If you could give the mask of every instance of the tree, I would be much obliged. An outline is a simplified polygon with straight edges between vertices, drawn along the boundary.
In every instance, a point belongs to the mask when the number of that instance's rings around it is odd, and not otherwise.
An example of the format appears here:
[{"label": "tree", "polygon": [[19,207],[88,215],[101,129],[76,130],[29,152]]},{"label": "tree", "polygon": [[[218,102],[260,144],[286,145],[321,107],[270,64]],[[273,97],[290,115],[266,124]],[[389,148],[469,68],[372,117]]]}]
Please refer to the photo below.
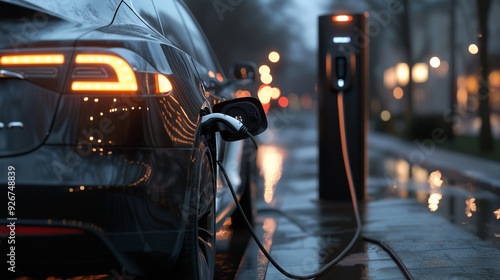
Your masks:
[{"label": "tree", "polygon": [[487,42],[488,44],[488,27],[487,23],[488,19],[488,14],[491,0],[477,0],[478,6],[478,14],[480,35],[479,36],[480,73],[480,79],[481,81],[479,91],[480,104],[479,113],[482,122],[479,137],[479,149],[482,151],[491,151],[494,149],[494,145],[491,128],[490,118],[489,95],[489,87],[488,76],[489,72]]}]

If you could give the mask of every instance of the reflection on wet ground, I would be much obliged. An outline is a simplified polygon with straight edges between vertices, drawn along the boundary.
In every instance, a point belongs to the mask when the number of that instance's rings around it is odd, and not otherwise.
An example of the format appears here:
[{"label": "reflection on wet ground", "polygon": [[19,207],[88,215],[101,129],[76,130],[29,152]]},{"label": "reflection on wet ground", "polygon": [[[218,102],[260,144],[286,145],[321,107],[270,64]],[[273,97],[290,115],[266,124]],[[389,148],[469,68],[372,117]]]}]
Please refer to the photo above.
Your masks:
[{"label": "reflection on wet ground", "polygon": [[[395,158],[377,151],[370,151],[370,160],[371,164],[369,184],[369,194],[372,199],[408,198],[416,200],[420,204],[427,206],[430,211],[440,215],[455,224],[460,225],[468,231],[489,242],[500,249],[500,208],[500,196],[485,190],[478,189],[472,183],[454,183],[452,178],[442,177],[441,172],[437,170],[431,172],[418,165],[411,165],[405,159]],[[383,168],[376,168],[382,163]]]},{"label": "reflection on wet ground", "polygon": [[231,280],[235,278],[240,262],[249,239],[250,235],[244,228],[236,227],[232,225],[232,219],[231,217],[226,220],[224,224],[217,232],[216,237],[216,262],[215,275],[214,279],[227,280]]},{"label": "reflection on wet ground", "polygon": [[266,145],[259,148],[259,155],[257,165],[264,182],[264,201],[268,204],[272,204],[276,186],[282,175],[283,161],[286,155],[284,149],[274,146]]}]

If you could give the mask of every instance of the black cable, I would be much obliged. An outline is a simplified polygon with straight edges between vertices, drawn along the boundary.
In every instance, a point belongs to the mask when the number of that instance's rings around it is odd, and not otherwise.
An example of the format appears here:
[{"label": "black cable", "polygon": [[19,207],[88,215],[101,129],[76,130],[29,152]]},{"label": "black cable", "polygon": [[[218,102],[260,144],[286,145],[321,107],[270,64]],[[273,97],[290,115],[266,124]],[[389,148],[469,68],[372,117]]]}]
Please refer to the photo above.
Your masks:
[{"label": "black cable", "polygon": [[381,241],[367,237],[362,237],[362,239],[376,244],[380,246],[382,248],[388,253],[398,266],[402,272],[406,277],[409,280],[413,280],[413,278],[406,267],[402,261],[392,249],[385,243]]},{"label": "black cable", "polygon": [[216,161],[220,168],[228,185],[234,200],[250,233],[254,239],[258,246],[262,252],[271,263],[284,275],[290,278],[297,279],[310,279],[319,276],[338,263],[350,250],[360,235],[361,227],[358,226],[357,230],[353,238],[346,248],[333,260],[317,272],[313,274],[303,276],[299,275],[295,275],[288,272],[283,269],[270,255],[259,240],[245,214],[237,198],[236,194],[225,169],[220,161]]},{"label": "black cable", "polygon": [[[380,246],[383,250],[387,252],[397,265],[408,280],[413,280],[413,278],[406,267],[402,261],[392,249],[384,242],[368,237],[362,236],[362,239],[368,242],[374,243]],[[279,209],[271,208],[258,208],[257,211],[258,214],[268,212],[272,212],[277,213],[286,218],[292,223],[302,230],[304,232],[312,236],[317,236],[315,234],[305,227],[300,224],[296,219],[292,217],[285,212]]]},{"label": "black cable", "polygon": [[251,140],[253,143],[256,151],[257,149],[258,151],[258,145],[256,140],[252,134],[247,130],[245,133]]},{"label": "black cable", "polygon": [[[346,134],[344,117],[343,92],[338,92],[338,104],[339,120],[343,158],[351,196],[357,227],[356,231],[351,241],[337,257],[315,273],[308,275],[295,275],[286,271],[272,258],[258,238],[246,216],[234,190],[233,186],[221,161],[219,159],[217,163],[221,170],[228,185],[234,200],[238,209],[239,210],[247,228],[258,246],[267,259],[284,275],[290,278],[297,279],[310,279],[321,275],[331,268],[344,258],[346,254],[350,251],[360,235],[362,227],[353,181],[352,173],[350,169],[350,165],[347,146]],[[363,239],[380,245],[393,259],[408,279],[414,280],[402,262],[392,250],[385,243],[369,238],[364,237]],[[247,135],[253,142],[256,148],[258,147],[254,138],[245,128],[241,132]],[[270,208],[272,209],[265,209],[265,211],[274,211],[284,213],[279,210]],[[307,232],[307,230],[295,221],[294,223]],[[286,215],[290,220],[294,219]]]},{"label": "black cable", "polygon": [[[362,236],[361,238],[366,241],[379,245],[382,249],[388,253],[400,269],[403,274],[405,275],[408,280],[414,280],[406,267],[402,261],[397,255],[389,246],[389,245],[384,242],[368,237]],[[302,230],[304,232],[312,236],[317,236],[315,234],[305,227],[300,224],[296,219],[292,217],[285,212],[279,209],[271,208],[258,208],[257,211],[258,214],[268,212],[272,212],[277,213],[286,218],[292,223]]]}]

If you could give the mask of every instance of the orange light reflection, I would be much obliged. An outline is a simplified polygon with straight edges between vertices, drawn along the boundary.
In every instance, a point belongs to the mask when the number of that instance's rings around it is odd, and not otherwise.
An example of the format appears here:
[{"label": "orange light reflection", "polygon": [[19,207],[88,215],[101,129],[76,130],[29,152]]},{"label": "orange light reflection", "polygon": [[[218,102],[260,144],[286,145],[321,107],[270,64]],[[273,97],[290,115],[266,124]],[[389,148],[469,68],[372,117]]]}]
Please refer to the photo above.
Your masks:
[{"label": "orange light reflection", "polygon": [[497,210],[493,212],[496,216],[496,219],[500,219],[500,209],[497,209]]},{"label": "orange light reflection", "polygon": [[431,194],[428,200],[428,204],[429,209],[433,212],[437,210],[439,206],[438,206],[441,199],[442,199],[442,195],[438,193],[434,193],[432,194]]},{"label": "orange light reflection", "polygon": [[271,204],[275,193],[277,183],[278,183],[282,175],[283,163],[285,156],[285,151],[279,147],[273,146],[263,146],[259,147],[258,166],[259,167],[261,176],[263,176],[264,180],[264,199],[266,203]]},{"label": "orange light reflection", "polygon": [[217,76],[217,80],[220,82],[223,82],[224,80],[221,74],[222,73],[217,73],[216,78]]},{"label": "orange light reflection", "polygon": [[438,170],[433,172],[429,175],[428,183],[429,182],[431,189],[434,189],[439,188],[442,186],[443,182],[442,178],[441,180],[442,175],[440,171]]},{"label": "orange light reflection", "polygon": [[472,216],[472,212],[476,212],[476,209],[475,198],[470,198],[465,201],[466,205],[465,212],[468,218]]},{"label": "orange light reflection", "polygon": [[224,241],[229,240],[229,239],[233,233],[232,226],[231,228],[232,222],[232,218],[230,217],[228,217],[224,222],[223,226],[217,231],[216,236],[216,240],[219,241]]},{"label": "orange light reflection", "polygon": [[[263,238],[262,242],[267,252],[268,251],[269,252],[272,246],[273,240],[273,236],[276,229],[277,224],[274,218],[273,218],[268,217],[264,219],[263,229],[264,231]],[[267,259],[263,253],[262,253],[259,249],[257,258],[259,264],[265,264],[268,262]],[[259,265],[258,268],[259,267],[258,275],[265,275],[265,271],[259,271],[262,269],[267,269],[267,266],[263,265]]]},{"label": "orange light reflection", "polygon": [[439,190],[442,187],[443,181],[441,178],[442,176],[441,172],[439,170],[432,172],[429,176],[428,182],[430,185],[431,190],[432,188],[431,194],[428,200],[428,208],[433,212],[437,210],[439,206],[439,203],[442,198],[442,195]]}]

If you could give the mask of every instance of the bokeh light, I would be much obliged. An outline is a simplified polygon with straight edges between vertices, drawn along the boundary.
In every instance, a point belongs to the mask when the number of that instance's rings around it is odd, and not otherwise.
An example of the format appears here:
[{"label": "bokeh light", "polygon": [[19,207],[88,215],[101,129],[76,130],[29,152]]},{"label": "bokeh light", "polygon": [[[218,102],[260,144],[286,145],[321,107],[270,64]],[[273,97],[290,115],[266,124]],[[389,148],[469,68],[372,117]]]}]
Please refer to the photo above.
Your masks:
[{"label": "bokeh light", "polygon": [[307,110],[312,109],[314,104],[312,98],[309,93],[303,93],[301,97],[301,104],[303,108]]},{"label": "bokeh light", "polygon": [[468,48],[469,52],[472,54],[477,54],[478,52],[478,48],[476,44],[470,44]]},{"label": "bokeh light", "polygon": [[279,98],[278,102],[280,106],[284,108],[288,106],[289,102],[287,97],[283,96]]},{"label": "bokeh light", "polygon": [[263,65],[259,67],[259,73],[262,75],[270,74],[270,67],[266,65]]},{"label": "bokeh light", "polygon": [[291,93],[288,95],[289,107],[290,109],[294,111],[299,111],[301,106],[299,98],[297,94],[295,93]]},{"label": "bokeh light", "polygon": [[272,63],[276,63],[280,60],[280,56],[278,52],[274,51],[270,52],[268,57],[269,59]]},{"label": "bokeh light", "polygon": [[428,67],[426,63],[416,63],[412,68],[412,78],[413,82],[418,83],[425,83],[428,79]]},{"label": "bokeh light", "polygon": [[394,87],[393,94],[394,98],[399,100],[403,98],[404,93],[402,88],[400,87],[396,87],[395,89]]},{"label": "bokeh light", "polygon": [[273,79],[271,75],[269,74],[264,74],[266,75],[261,75],[261,81],[262,83],[267,85],[271,83]]},{"label": "bokeh light", "polygon": [[260,88],[258,92],[258,97],[260,100],[262,104],[266,104],[270,102],[271,98],[272,90],[270,86],[264,86]]},{"label": "bokeh light", "polygon": [[479,89],[479,81],[476,75],[472,74],[472,75],[467,76],[466,81],[466,87],[468,92],[473,94],[477,92]]},{"label": "bokeh light", "polygon": [[407,63],[398,63],[395,68],[397,80],[399,85],[404,86],[408,85],[410,73],[409,72],[409,67]]},{"label": "bokeh light", "polygon": [[280,97],[281,93],[280,89],[276,87],[275,87],[271,89],[271,98],[274,99],[278,99]]},{"label": "bokeh light", "polygon": [[434,68],[438,68],[441,64],[441,62],[439,58],[435,56],[431,58],[429,62],[430,66]]},{"label": "bokeh light", "polygon": [[387,110],[385,110],[381,112],[380,116],[383,121],[389,121],[391,117],[391,113]]}]

